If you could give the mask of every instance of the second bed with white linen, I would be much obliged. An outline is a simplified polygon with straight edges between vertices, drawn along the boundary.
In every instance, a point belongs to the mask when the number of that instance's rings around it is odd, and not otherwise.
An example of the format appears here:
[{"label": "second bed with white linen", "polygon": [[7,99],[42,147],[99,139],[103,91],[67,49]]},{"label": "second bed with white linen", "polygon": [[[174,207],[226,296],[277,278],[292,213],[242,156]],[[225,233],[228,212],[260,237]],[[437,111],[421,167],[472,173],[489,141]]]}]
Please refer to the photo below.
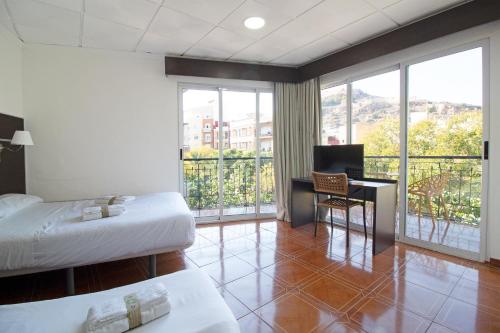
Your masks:
[{"label": "second bed with white linen", "polygon": [[101,292],[46,301],[0,306],[0,325],[2,333],[81,333],[86,331],[87,311],[93,306],[134,292],[145,287],[150,287],[159,282],[163,284],[167,290],[170,307],[169,313],[130,331],[136,333],[195,333],[236,333],[240,332],[238,323],[208,276],[200,270],[186,270],[153,279]]},{"label": "second bed with white linen", "polygon": [[143,195],[126,204],[126,213],[118,216],[82,222],[82,212],[83,208],[95,205],[93,200],[45,203],[35,203],[11,215],[1,219],[0,248],[0,277],[38,271],[79,266],[182,249],[189,247],[194,242],[195,232],[195,220],[180,193],[170,192]]}]

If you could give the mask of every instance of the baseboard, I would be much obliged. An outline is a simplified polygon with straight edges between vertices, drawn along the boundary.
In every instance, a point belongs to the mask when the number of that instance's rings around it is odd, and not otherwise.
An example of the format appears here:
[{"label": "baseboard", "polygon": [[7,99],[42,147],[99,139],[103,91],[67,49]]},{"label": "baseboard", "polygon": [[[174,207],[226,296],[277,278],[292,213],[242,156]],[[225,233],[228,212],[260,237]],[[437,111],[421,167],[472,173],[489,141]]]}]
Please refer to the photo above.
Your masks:
[{"label": "baseboard", "polygon": [[500,267],[500,259],[490,258],[490,265],[497,267]]}]

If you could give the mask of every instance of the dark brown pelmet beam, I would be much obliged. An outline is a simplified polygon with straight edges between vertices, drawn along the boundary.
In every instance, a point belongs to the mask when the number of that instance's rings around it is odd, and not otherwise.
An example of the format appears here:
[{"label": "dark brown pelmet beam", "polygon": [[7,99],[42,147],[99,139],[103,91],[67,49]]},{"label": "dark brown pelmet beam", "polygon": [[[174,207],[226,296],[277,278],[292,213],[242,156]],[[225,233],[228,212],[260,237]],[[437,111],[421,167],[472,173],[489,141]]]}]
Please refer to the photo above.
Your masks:
[{"label": "dark brown pelmet beam", "polygon": [[299,68],[301,80],[305,80],[316,77],[372,59],[381,56],[408,48],[425,42],[486,23],[500,19],[500,0],[476,0],[403,27],[376,38],[367,41],[334,54],[325,57],[300,67]]},{"label": "dark brown pelmet beam", "polygon": [[378,37],[317,60],[297,68],[280,66],[261,65],[231,62],[202,60],[174,57],[165,57],[165,74],[170,75],[178,75],[219,78],[251,80],[278,82],[298,82],[307,80],[378,57],[414,46],[441,37],[500,19],[500,0],[475,0],[459,6],[403,27]]},{"label": "dark brown pelmet beam", "polygon": [[165,57],[165,73],[168,75],[176,75],[234,79],[280,82],[296,82],[300,81],[299,72],[297,68],[280,66],[265,65],[231,62],[204,60],[174,57]]}]

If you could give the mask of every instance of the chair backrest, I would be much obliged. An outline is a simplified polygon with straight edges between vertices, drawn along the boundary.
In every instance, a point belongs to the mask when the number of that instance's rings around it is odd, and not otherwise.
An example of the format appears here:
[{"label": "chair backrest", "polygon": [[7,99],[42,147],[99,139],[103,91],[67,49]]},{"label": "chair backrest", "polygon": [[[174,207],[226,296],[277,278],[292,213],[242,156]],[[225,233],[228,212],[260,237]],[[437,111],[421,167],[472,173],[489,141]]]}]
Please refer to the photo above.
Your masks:
[{"label": "chair backrest", "polygon": [[437,174],[420,180],[413,183],[409,185],[408,191],[411,193],[413,192],[424,193],[431,195],[441,195],[444,191],[444,190],[448,183],[450,176],[449,172],[442,172],[444,173]]},{"label": "chair backrest", "polygon": [[348,192],[348,178],[346,173],[337,173],[335,174],[331,173],[327,173],[313,172],[312,174],[314,186],[315,191],[318,192],[338,195],[347,196]]}]

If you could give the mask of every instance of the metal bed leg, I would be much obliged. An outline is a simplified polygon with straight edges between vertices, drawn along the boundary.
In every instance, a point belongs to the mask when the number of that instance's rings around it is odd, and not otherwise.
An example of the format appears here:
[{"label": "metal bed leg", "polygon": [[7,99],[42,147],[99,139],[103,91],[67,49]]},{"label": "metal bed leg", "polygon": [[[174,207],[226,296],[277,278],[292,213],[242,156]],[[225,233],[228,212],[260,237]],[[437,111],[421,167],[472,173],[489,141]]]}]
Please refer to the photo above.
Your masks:
[{"label": "metal bed leg", "polygon": [[149,278],[153,278],[156,277],[156,255],[151,255],[148,257],[149,261]]},{"label": "metal bed leg", "polygon": [[75,291],[74,274],[74,268],[68,268],[64,271],[66,271],[66,291],[68,295],[75,295]]}]

